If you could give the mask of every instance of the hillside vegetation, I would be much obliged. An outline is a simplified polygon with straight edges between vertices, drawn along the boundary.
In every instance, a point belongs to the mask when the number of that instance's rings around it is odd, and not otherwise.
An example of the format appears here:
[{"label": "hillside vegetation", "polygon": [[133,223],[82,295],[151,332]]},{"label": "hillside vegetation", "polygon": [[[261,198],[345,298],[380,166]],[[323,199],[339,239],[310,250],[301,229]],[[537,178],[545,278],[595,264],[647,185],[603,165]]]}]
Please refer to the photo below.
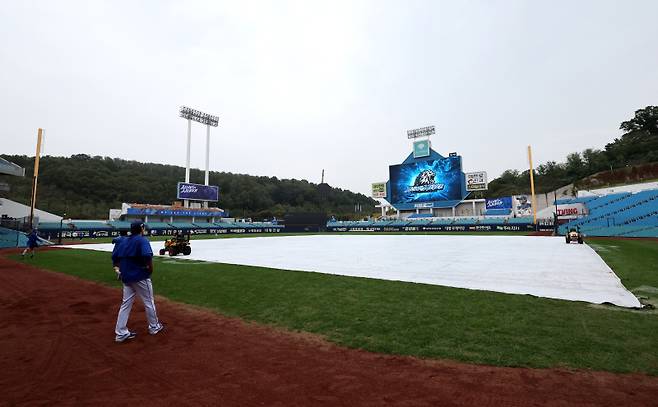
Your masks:
[{"label": "hillside vegetation", "polygon": [[[110,208],[120,208],[122,202],[135,203],[168,204],[176,200],[176,183],[184,179],[185,168],[177,166],[130,161],[114,158],[78,154],[70,157],[43,156],[40,162],[38,197],[38,208],[57,214],[64,214],[75,219],[106,219]],[[336,188],[323,188],[306,180],[282,179],[221,172],[210,172],[210,185],[220,185],[220,200],[217,206],[229,210],[232,216],[260,219],[276,216],[281,218],[285,213],[301,211],[323,211],[344,218],[361,217],[369,212],[354,214],[355,204],[360,204],[364,211],[369,211],[377,202],[362,194]],[[34,157],[11,155],[0,155],[4,158],[26,168],[26,177],[0,176],[0,180],[10,184],[11,190],[7,197],[29,205]],[[204,172],[192,168],[190,182],[204,183]]]},{"label": "hillside vegetation", "polygon": [[[656,178],[656,165],[644,165],[642,164],[658,163],[658,106],[649,106],[636,111],[634,117],[620,124],[620,129],[625,132],[622,136],[607,144],[603,150],[588,148],[581,153],[575,152],[568,155],[565,162],[550,161],[535,167],[535,184],[537,193],[545,193],[575,182],[577,188],[595,188],[607,185],[641,181]],[[507,170],[498,178],[489,183],[489,189],[485,196],[494,197],[529,193],[529,171]],[[597,176],[588,178],[598,172]]]},{"label": "hillside vegetation", "polygon": [[[70,157],[42,157],[39,181],[38,207],[47,211],[75,218],[107,218],[109,208],[118,208],[122,202],[157,203],[170,203],[175,200],[176,183],[184,178],[184,167],[131,161],[114,158],[78,154]],[[572,183],[578,188],[592,188],[658,178],[658,106],[648,106],[635,112],[634,117],[620,124],[623,135],[605,146],[604,150],[590,149],[569,154],[564,162],[549,161],[538,166],[535,170],[536,193],[544,193]],[[210,172],[210,184],[220,186],[220,200],[218,206],[229,210],[233,216],[257,218],[281,217],[286,213],[300,211],[324,211],[343,219],[358,219],[370,214],[376,202],[365,195],[304,181],[218,172]],[[507,170],[489,184],[489,191],[477,193],[471,197],[495,197],[529,193],[529,171]],[[11,188],[10,198],[29,205],[34,158],[25,156],[0,155],[26,169],[26,178],[0,176],[0,180],[9,183]],[[202,171],[192,169],[191,182],[202,183],[204,178]],[[360,204],[363,212],[354,213],[356,204]]]}]

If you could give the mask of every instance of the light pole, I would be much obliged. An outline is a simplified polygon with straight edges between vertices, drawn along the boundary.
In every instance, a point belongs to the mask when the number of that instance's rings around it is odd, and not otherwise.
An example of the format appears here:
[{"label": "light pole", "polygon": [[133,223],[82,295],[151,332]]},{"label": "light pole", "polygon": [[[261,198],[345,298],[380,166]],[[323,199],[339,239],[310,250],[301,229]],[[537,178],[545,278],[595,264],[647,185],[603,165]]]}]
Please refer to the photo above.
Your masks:
[{"label": "light pole", "polygon": [[[187,142],[186,167],[185,180],[186,184],[190,182],[190,159],[191,137],[191,121],[195,121],[206,125],[207,127],[206,136],[205,185],[209,185],[209,155],[210,133],[210,127],[218,127],[218,117],[184,106],[179,108],[179,116],[187,120],[188,121]],[[185,208],[189,207],[189,200],[185,199],[184,203]],[[208,204],[206,201],[205,203],[206,207]]]}]

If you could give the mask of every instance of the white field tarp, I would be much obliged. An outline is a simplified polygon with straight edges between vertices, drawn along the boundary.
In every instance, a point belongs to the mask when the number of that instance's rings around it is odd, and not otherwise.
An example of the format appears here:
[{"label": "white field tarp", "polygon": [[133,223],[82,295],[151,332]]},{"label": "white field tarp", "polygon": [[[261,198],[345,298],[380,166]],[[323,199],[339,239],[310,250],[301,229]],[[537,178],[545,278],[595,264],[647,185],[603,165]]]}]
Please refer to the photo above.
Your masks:
[{"label": "white field tarp", "polygon": [[[307,236],[259,237],[224,239],[192,240],[192,255],[177,258],[311,272],[428,284],[515,294],[527,294],[540,297],[587,302],[599,304],[607,302],[624,307],[641,307],[639,300],[623,286],[616,275],[594,250],[585,244],[566,244],[563,237],[443,235],[333,235],[311,235]],[[112,244],[77,245],[72,248],[112,251]],[[152,242],[153,252],[157,254],[164,242]]]}]

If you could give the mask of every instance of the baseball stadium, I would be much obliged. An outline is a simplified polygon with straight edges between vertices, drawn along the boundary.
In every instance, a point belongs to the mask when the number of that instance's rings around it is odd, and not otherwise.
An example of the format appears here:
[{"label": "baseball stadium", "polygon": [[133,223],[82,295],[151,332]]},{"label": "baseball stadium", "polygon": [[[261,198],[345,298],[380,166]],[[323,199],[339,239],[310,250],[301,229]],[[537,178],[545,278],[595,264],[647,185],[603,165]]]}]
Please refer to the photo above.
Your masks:
[{"label": "baseball stadium", "polygon": [[[652,404],[657,388],[658,359],[654,348],[658,324],[656,305],[658,250],[658,185],[649,181],[576,192],[569,185],[542,195],[470,198],[488,188],[486,172],[464,172],[461,155],[442,155],[430,147],[433,126],[408,132],[413,149],[400,164],[389,164],[390,180],[373,184],[371,216],[361,220],[341,220],[323,213],[293,213],[267,221],[235,218],[218,206],[220,185],[198,184],[190,183],[189,160],[186,175],[171,193],[173,204],[123,203],[121,209],[108,208],[108,220],[73,220],[38,209],[39,144],[31,169],[3,159],[2,170],[8,180],[33,175],[30,207],[3,197],[2,256],[0,266],[6,278],[2,288],[4,387],[8,404],[103,404],[110,390],[126,377],[121,369],[140,370],[130,377],[138,386],[125,400],[143,401],[154,389],[159,398],[156,403],[265,404],[303,405],[352,403],[381,405],[411,399],[414,405],[438,405],[453,397],[472,405],[487,399],[499,404],[590,403]],[[152,337],[137,328],[131,341],[118,347],[110,335],[121,283],[110,270],[110,254],[135,223],[142,224],[153,254],[153,277],[159,314],[166,323],[165,330]],[[204,113],[181,108],[181,118],[203,122]],[[137,305],[131,323],[138,326],[144,310]],[[28,229],[37,230],[37,245],[30,244]],[[35,255],[22,247],[38,247]]]},{"label": "baseball stadium", "polygon": [[[199,109],[218,100],[204,98],[212,72],[169,60],[166,52],[125,72],[117,65],[109,100],[127,104],[134,117],[173,117],[164,134],[130,132],[102,145],[110,131],[120,133],[115,114],[98,126],[99,111],[80,101],[75,114],[92,116],[95,141],[109,150],[104,156],[69,134],[77,125],[87,138],[84,120],[59,129],[53,113],[36,114],[20,127],[0,129],[0,274],[0,406],[527,406],[658,406],[658,106],[645,106],[646,97],[609,108],[627,120],[614,122],[604,147],[568,154],[564,163],[540,136],[514,139],[514,150],[492,136],[465,136],[438,124],[453,120],[447,109],[407,113],[408,127],[385,128],[384,142],[368,150],[338,154],[339,142],[282,139],[260,148],[267,136],[261,130],[306,115],[318,125],[299,124],[301,134],[312,133],[352,108],[348,92],[327,112],[304,111],[305,98],[289,116],[275,103],[260,111],[258,97],[235,98],[235,110]],[[271,14],[282,20],[277,7],[257,22],[222,14],[205,3],[155,14],[157,22],[209,10],[192,31],[207,42],[201,23],[221,21],[248,38],[253,23],[276,38],[280,26],[266,25]],[[150,106],[139,114],[128,99],[153,92],[170,104],[174,94],[161,89],[167,63],[185,71],[185,85],[195,89],[175,94],[196,104],[171,106],[166,113]],[[269,92],[285,95],[331,94],[299,70],[299,89],[284,81],[259,81],[257,64],[245,74],[265,101]],[[302,60],[258,48],[259,62],[281,75]],[[180,34],[171,54],[208,62],[213,52],[187,42],[192,34]],[[100,77],[100,64],[95,60],[84,68],[53,66],[76,75],[51,77],[73,84],[85,77]],[[93,44],[106,50],[129,41],[114,27]],[[339,29],[331,25],[332,38],[314,38],[303,57],[313,64],[315,47],[331,48]],[[357,178],[363,194],[336,180],[343,167],[372,179]],[[251,134],[241,148],[233,148],[223,127]],[[113,7],[85,10],[105,22]],[[237,36],[231,40],[247,48],[260,44]],[[121,87],[133,74],[146,84]],[[71,87],[71,100],[92,90]],[[214,71],[242,60],[208,64]],[[383,107],[373,122],[395,113]],[[418,21],[425,21],[415,11],[397,7]],[[137,62],[146,48],[128,51]],[[414,86],[414,75],[406,73],[402,82]],[[307,161],[319,177],[307,177]],[[459,91],[446,87],[457,105]],[[511,128],[501,119],[490,127]],[[400,147],[387,155],[386,143]],[[279,58],[293,60],[282,70]],[[263,176],[261,161],[272,170]],[[304,41],[285,34],[284,41]],[[27,71],[30,81],[41,74]]]}]

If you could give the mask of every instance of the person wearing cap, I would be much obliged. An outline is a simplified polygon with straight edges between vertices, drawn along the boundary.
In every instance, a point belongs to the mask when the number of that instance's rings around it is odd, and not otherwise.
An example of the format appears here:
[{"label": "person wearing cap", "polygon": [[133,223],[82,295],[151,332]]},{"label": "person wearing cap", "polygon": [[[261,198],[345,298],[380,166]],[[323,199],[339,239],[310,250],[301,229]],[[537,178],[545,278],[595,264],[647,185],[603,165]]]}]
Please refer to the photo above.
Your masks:
[{"label": "person wearing cap", "polygon": [[118,314],[115,330],[115,342],[121,342],[135,338],[136,334],[128,329],[127,324],[135,296],[138,294],[144,305],[148,324],[148,330],[151,335],[156,335],[164,329],[164,325],[158,320],[154,298],[151,276],[153,269],[153,253],[149,241],[144,236],[144,222],[132,222],[130,229],[130,236],[125,237],[116,244],[112,253],[112,258],[114,269],[123,284],[123,299]]}]

